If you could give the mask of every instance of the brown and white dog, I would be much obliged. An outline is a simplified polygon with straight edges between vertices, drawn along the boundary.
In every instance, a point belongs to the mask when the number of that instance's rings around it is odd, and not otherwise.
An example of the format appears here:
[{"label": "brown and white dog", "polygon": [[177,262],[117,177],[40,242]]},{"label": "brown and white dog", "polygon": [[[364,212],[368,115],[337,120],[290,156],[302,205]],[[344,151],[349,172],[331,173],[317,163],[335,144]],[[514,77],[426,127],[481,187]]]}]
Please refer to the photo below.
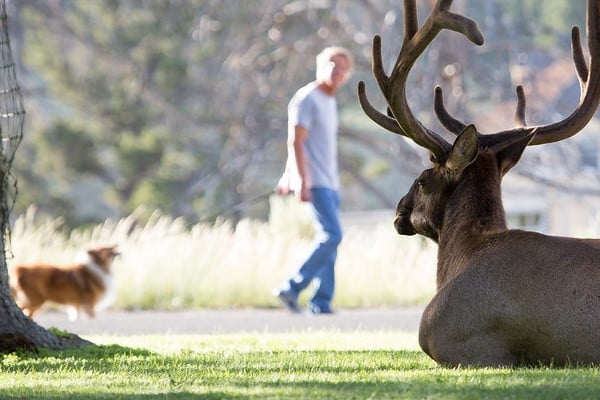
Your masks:
[{"label": "brown and white dog", "polygon": [[75,264],[62,266],[40,263],[15,266],[9,269],[9,280],[12,294],[18,306],[31,318],[42,306],[47,301],[69,306],[69,318],[73,320],[78,319],[80,308],[90,317],[94,317],[96,312],[110,305],[114,299],[114,286],[111,268],[114,258],[119,254],[115,246],[90,248],[85,254],[85,258]]}]

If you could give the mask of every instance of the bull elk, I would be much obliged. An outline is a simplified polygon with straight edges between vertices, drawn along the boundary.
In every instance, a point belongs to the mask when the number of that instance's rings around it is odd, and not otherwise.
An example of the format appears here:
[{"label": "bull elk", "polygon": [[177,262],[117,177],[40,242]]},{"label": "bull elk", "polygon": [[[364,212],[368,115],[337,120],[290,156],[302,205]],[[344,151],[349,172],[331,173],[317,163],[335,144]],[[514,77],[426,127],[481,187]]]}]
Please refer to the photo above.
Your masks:
[{"label": "bull elk", "polygon": [[600,0],[587,0],[587,31],[590,63],[588,67],[581,47],[579,29],[574,26],[572,33],[573,58],[581,89],[580,101],[573,113],[561,121],[543,126],[527,126],[525,122],[525,99],[522,86],[517,88],[517,127],[492,134],[482,134],[472,125],[467,125],[451,116],[443,105],[441,87],[434,90],[434,107],[441,124],[457,137],[451,144],[417,120],[409,108],[405,89],[408,74],[417,59],[442,29],[457,31],[478,46],[485,40],[474,21],[449,11],[452,0],[438,0],[422,26],[418,25],[415,0],[404,0],[404,37],[398,58],[389,76],[384,71],[381,53],[381,37],[374,36],[371,68],[388,105],[388,113],[382,113],[368,102],[363,81],[358,84],[359,99],[364,112],[380,126],[408,138],[431,152],[433,166],[421,173],[398,204],[394,221],[395,228],[400,235],[420,234],[438,242],[437,293],[425,309],[420,323],[419,342],[423,350],[439,364],[447,366],[587,365],[600,364],[600,240],[550,236],[538,233],[507,228],[500,187],[502,178],[518,161],[526,146],[556,142],[575,135],[588,123],[597,109],[600,96]]}]

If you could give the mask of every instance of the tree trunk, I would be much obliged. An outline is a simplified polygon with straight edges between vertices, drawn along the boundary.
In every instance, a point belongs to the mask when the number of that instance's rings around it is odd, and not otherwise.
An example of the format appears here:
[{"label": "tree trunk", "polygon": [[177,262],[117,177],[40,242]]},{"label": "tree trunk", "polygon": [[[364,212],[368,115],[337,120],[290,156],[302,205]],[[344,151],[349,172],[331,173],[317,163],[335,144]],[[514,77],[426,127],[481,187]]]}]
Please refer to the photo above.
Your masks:
[{"label": "tree trunk", "polygon": [[15,66],[11,52],[7,27],[7,17],[5,0],[0,0],[0,135],[0,268],[0,353],[8,353],[23,349],[34,351],[41,348],[45,348],[57,350],[91,343],[71,334],[56,335],[40,326],[24,315],[15,303],[9,289],[8,274],[5,249],[5,241],[8,223],[9,212],[14,198],[9,194],[10,170],[15,151],[23,135],[24,109],[20,91],[15,74]]}]

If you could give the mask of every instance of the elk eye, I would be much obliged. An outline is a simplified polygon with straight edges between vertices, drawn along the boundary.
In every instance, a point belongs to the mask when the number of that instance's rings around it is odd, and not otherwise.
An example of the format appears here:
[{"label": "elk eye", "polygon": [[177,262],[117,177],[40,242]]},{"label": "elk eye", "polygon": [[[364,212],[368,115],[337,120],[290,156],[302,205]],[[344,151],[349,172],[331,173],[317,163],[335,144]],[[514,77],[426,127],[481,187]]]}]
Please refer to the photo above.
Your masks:
[{"label": "elk eye", "polygon": [[418,180],[417,183],[417,185],[419,189],[423,189],[425,186],[425,182],[422,180]]}]

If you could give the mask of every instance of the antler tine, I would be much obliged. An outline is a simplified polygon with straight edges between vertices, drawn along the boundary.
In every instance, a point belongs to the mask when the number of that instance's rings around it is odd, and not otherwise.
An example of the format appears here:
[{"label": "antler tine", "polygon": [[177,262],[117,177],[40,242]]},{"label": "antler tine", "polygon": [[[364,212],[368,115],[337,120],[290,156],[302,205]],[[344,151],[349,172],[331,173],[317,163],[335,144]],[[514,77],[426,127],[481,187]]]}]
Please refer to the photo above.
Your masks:
[{"label": "antler tine", "polygon": [[[366,95],[365,85],[364,81],[359,81],[358,86],[358,92],[359,102],[364,112],[375,122],[382,127],[390,131],[406,137],[412,138],[397,121],[396,119],[380,112],[371,104]],[[372,70],[375,77],[382,92],[386,94],[390,84],[390,79],[385,72],[383,66],[381,46],[381,38],[378,34],[373,37],[372,60]],[[417,143],[429,149],[439,157],[451,147],[440,138],[438,141],[432,141],[417,139],[413,139]],[[388,114],[393,115],[388,107]],[[416,21],[416,12],[413,15]],[[412,8],[416,10],[416,6]],[[409,25],[414,25],[410,22]]]},{"label": "antler tine", "polygon": [[404,130],[400,127],[395,119],[388,116],[378,111],[369,101],[366,95],[365,85],[364,81],[359,81],[358,86],[358,92],[359,102],[363,110],[372,120],[385,129],[404,136],[408,136]]},{"label": "antler tine", "polygon": [[[436,86],[434,93],[434,110],[437,117],[441,124],[450,132],[457,135],[463,132],[467,125],[450,115],[445,107],[443,100],[443,92],[441,86]],[[515,116],[515,121],[519,126],[524,127],[527,125],[525,116],[526,104],[526,100],[523,87],[519,84],[516,89],[517,97],[517,106]]]},{"label": "antler tine", "polygon": [[375,35],[373,39],[372,56],[372,70],[373,74],[377,81],[381,91],[385,94],[389,83],[390,79],[386,73],[383,66],[381,46],[381,38],[379,35]]},{"label": "antler tine", "polygon": [[580,84],[582,87],[582,95],[583,93],[583,87],[582,83],[588,82],[587,81],[589,71],[583,54],[580,36],[580,31],[578,26],[574,26],[572,29],[572,50],[574,62],[579,79]]},{"label": "antler tine", "polygon": [[416,4],[415,0],[404,0],[404,42],[411,40],[418,30],[418,22]]},{"label": "antler tine", "polygon": [[[437,117],[441,124],[450,132],[456,135],[460,134],[465,129],[467,125],[450,115],[445,107],[443,100],[443,92],[441,86],[436,86],[434,93],[434,110]],[[523,87],[519,84],[516,89],[517,97],[517,106],[515,116],[515,122],[522,127],[526,126],[525,112],[526,106],[526,100]]]},{"label": "antler tine", "polygon": [[483,44],[483,37],[475,22],[463,16],[448,12],[453,0],[438,0],[432,11],[420,28],[418,26],[416,0],[404,0],[404,38],[400,52],[390,75],[386,74],[383,67],[380,36],[376,35],[373,40],[372,65],[373,73],[387,102],[393,118],[385,115],[374,109],[367,99],[363,82],[359,83],[359,99],[363,109],[371,119],[387,129],[411,138],[414,142],[430,150],[439,161],[444,160],[451,148],[450,144],[440,136],[424,127],[415,117],[409,107],[406,95],[406,84],[409,73],[416,61],[441,30],[446,29],[452,30],[462,34],[474,43]]},{"label": "antler tine", "polygon": [[519,125],[523,127],[527,125],[525,116],[526,104],[526,100],[523,87],[522,85],[518,85],[516,89],[517,97],[517,106],[515,116],[515,122]]},{"label": "antler tine", "polygon": [[[398,124],[396,120],[378,111],[369,101],[366,95],[365,84],[363,80],[358,83],[358,92],[359,102],[364,112],[375,122],[382,127],[395,133],[405,136],[407,136],[406,132]],[[384,93],[389,84],[389,78],[385,72],[383,65],[381,47],[381,38],[379,35],[375,35],[373,39],[372,58],[372,71],[382,92]]]},{"label": "antler tine", "polygon": [[538,127],[537,133],[529,145],[535,145],[559,141],[574,135],[584,128],[586,124],[590,121],[599,105],[600,97],[600,0],[587,0],[587,18],[586,22],[590,59],[589,70],[584,60],[579,37],[579,29],[575,26],[572,31],[572,46],[573,58],[582,91],[580,102],[572,114],[563,120],[556,123]]},{"label": "antler tine", "polygon": [[451,5],[453,0],[439,0],[435,8],[439,13],[437,17],[439,26],[460,33],[469,39],[473,43],[477,45],[482,45],[484,42],[484,38],[477,25],[474,21],[461,15],[450,12],[448,10]]},{"label": "antler tine", "polygon": [[443,98],[443,93],[442,89],[439,85],[435,87],[434,94],[434,110],[437,117],[440,122],[447,130],[456,135],[457,135],[464,131],[467,125],[456,119],[450,115],[444,105]]},{"label": "antler tine", "polygon": [[409,72],[418,58],[442,29],[449,29],[461,33],[475,43],[479,44],[483,43],[483,36],[473,21],[467,18],[447,11],[453,0],[439,0],[421,27],[417,29],[416,0],[404,0],[405,19],[405,37],[399,54],[389,79],[389,84],[381,89],[397,122],[413,141],[429,150],[440,160],[444,159],[451,146],[440,136],[424,127],[415,117],[410,109],[406,96],[406,84]]}]

